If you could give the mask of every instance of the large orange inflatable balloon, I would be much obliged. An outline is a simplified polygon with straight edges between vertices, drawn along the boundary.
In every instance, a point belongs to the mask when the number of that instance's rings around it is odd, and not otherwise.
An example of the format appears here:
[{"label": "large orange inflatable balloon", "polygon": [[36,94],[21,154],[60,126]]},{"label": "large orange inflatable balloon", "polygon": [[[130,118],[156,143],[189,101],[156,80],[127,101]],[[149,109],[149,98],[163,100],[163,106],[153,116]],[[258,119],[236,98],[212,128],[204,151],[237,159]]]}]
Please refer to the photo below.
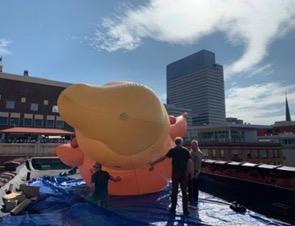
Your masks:
[{"label": "large orange inflatable balloon", "polygon": [[100,162],[109,173],[114,176],[120,176],[123,180],[118,183],[110,183],[110,193],[114,195],[135,195],[151,193],[159,191],[166,185],[171,173],[171,164],[169,160],[165,161],[157,166],[157,169],[153,171],[148,171],[148,163],[166,154],[169,149],[174,146],[173,139],[177,136],[184,136],[187,128],[186,119],[186,114],[176,117],[172,116],[168,116],[166,109],[154,92],[145,86],[133,83],[126,83],[116,82],[102,86],[94,87],[83,84],[72,85],[63,91],[58,98],[58,105],[61,116],[67,123],[75,128],[76,138],[69,144],[61,145],[55,149],[56,153],[65,164],[79,167],[80,173],[87,183],[90,183],[91,177],[91,169],[95,162]]}]

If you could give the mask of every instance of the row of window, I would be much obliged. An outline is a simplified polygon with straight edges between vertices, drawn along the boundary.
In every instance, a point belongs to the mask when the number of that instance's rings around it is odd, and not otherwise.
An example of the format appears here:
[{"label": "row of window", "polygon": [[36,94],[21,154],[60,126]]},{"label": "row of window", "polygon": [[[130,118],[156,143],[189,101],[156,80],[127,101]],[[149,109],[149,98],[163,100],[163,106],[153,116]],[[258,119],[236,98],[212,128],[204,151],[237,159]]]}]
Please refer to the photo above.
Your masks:
[{"label": "row of window", "polygon": [[212,156],[212,157],[216,157],[218,156],[222,158],[224,158],[224,150],[222,149],[218,150],[220,149],[215,149],[209,150],[211,149],[207,150],[209,149],[202,149],[203,153],[204,156],[207,157],[208,157],[210,153]]},{"label": "row of window", "polygon": [[[22,126],[27,127],[36,127],[40,128],[44,127],[51,128],[64,128],[64,121],[60,120],[47,119],[47,120],[40,119],[24,118],[23,121]],[[5,126],[7,126],[16,127],[21,125],[20,118],[16,117],[9,117],[11,118],[0,116],[0,125]]]},{"label": "row of window", "polygon": [[[6,109],[15,109],[15,106],[16,102],[12,100],[7,100],[5,105]],[[38,111],[39,107],[39,104],[35,103],[31,103],[30,106],[30,110],[35,112]],[[52,108],[52,112],[54,113],[58,113],[58,107],[57,105],[53,105]],[[48,100],[44,100],[43,104],[46,105],[48,105]],[[21,102],[24,103],[26,102]]]},{"label": "row of window", "polygon": [[[249,150],[246,155],[248,159],[263,158],[278,158],[280,157],[280,153],[279,150],[274,150],[276,149],[270,150],[266,150],[262,149],[260,150]],[[210,154],[213,158],[217,157],[224,158],[224,156],[225,150],[221,149],[202,149],[202,151],[205,157],[208,157]],[[237,150],[230,151],[234,157],[242,157],[242,152],[238,150]]]},{"label": "row of window", "polygon": [[281,144],[284,145],[288,145],[295,144],[295,139],[283,139],[285,140],[281,140]]}]

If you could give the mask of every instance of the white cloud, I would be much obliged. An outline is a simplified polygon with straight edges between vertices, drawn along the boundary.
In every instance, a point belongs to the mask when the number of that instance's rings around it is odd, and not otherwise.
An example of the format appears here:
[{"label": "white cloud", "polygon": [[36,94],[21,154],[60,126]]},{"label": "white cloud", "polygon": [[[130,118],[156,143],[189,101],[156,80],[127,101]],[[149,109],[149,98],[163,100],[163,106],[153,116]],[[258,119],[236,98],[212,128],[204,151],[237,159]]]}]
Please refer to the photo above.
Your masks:
[{"label": "white cloud", "polygon": [[254,85],[246,87],[241,87],[235,86],[229,89],[226,94],[226,103],[227,117],[237,117],[242,119],[247,122],[258,124],[271,124],[275,121],[281,121],[285,120],[285,93],[288,92],[288,100],[290,108],[292,114],[292,105],[295,106],[295,85],[283,85],[279,83],[266,83],[264,84]]},{"label": "white cloud", "polygon": [[151,38],[158,41],[180,44],[190,44],[197,41],[202,38],[217,31],[224,32],[232,44],[242,44],[246,47],[241,57],[226,67],[226,76],[228,78],[234,74],[248,70],[260,63],[267,54],[268,47],[273,40],[282,36],[295,27],[295,0],[289,0],[205,0],[151,0],[143,6],[135,8],[126,8],[126,12],[113,18],[105,18],[93,41],[93,45],[97,48],[111,52],[121,49],[131,50],[140,46],[144,38]]},{"label": "white cloud", "polygon": [[262,66],[260,66],[255,68],[249,72],[248,77],[253,77],[255,75],[262,75],[264,76],[269,75],[273,73],[272,65],[270,63]]},{"label": "white cloud", "polygon": [[7,47],[10,42],[5,39],[0,39],[0,55],[8,54],[9,52],[7,48]]}]

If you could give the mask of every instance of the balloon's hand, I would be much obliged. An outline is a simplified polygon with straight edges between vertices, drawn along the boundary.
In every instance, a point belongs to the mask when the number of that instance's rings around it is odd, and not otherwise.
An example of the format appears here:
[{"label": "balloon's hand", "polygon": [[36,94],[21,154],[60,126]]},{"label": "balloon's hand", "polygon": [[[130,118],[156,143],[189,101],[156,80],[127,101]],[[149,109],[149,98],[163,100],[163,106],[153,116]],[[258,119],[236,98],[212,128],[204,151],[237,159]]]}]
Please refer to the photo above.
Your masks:
[{"label": "balloon's hand", "polygon": [[115,179],[116,182],[118,182],[122,181],[122,178],[119,176],[118,175]]},{"label": "balloon's hand", "polygon": [[149,164],[149,171],[153,171],[154,169],[154,164],[151,162],[147,163]]},{"label": "balloon's hand", "polygon": [[188,118],[188,114],[189,113],[185,112],[181,114],[183,115],[182,116],[187,119]]}]

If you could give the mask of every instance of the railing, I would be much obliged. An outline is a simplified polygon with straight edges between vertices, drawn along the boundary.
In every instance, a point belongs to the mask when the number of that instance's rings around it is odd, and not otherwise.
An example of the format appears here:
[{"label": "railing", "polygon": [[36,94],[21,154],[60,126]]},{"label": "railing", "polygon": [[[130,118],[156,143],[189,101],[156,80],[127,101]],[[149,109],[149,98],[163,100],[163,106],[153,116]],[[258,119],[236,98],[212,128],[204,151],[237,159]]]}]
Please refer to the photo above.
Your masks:
[{"label": "railing", "polygon": [[0,143],[0,157],[3,156],[27,156],[25,157],[34,156],[43,156],[54,155],[53,151],[56,146],[60,145],[60,143]]},{"label": "railing", "polygon": [[63,139],[43,139],[39,140],[33,139],[3,139],[5,140],[1,140],[0,143],[15,143],[17,144],[22,143],[20,144],[27,143],[31,144],[38,143],[67,143],[70,141]]}]

